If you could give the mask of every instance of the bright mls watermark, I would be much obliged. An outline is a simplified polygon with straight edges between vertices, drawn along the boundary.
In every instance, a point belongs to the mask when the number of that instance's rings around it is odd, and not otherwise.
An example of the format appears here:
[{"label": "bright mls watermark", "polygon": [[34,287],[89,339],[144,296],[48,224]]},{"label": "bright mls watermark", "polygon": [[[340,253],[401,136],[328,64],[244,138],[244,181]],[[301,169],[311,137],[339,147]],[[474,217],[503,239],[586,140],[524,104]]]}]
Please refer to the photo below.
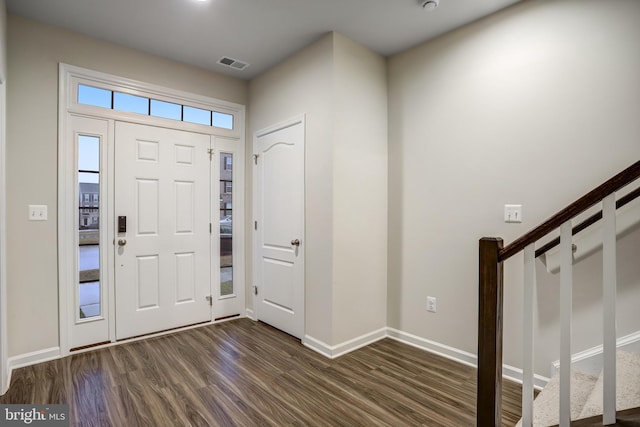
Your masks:
[{"label": "bright mls watermark", "polygon": [[11,404],[7,405],[0,405],[0,426],[24,426],[69,427],[69,405],[64,404],[46,405]]}]

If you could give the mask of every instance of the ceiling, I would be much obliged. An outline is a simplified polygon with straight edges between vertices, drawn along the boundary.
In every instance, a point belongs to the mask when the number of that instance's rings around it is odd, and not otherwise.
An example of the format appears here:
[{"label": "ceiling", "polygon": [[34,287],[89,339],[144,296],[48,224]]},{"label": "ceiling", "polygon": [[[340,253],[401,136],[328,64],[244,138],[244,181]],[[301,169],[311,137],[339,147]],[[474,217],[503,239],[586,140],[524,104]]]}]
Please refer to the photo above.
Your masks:
[{"label": "ceiling", "polygon": [[[251,79],[330,31],[336,31],[384,56],[392,55],[518,2],[520,0],[441,0],[440,6],[432,12],[424,11],[417,0],[210,0],[203,2],[192,0],[6,0],[9,12],[114,43],[242,79]],[[250,64],[243,72],[216,63],[223,55]]]}]

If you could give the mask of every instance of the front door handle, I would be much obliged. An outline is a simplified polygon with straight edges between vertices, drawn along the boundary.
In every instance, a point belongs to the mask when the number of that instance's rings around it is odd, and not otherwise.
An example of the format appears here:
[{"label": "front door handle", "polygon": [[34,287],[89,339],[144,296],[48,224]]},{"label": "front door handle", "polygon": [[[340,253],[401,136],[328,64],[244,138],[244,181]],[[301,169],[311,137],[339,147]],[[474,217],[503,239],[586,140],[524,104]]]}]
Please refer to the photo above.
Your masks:
[{"label": "front door handle", "polygon": [[127,242],[126,239],[119,239],[118,241],[118,245],[121,246],[125,246]]},{"label": "front door handle", "polygon": [[299,239],[295,239],[291,241],[291,245],[296,246],[300,246],[300,241]]}]

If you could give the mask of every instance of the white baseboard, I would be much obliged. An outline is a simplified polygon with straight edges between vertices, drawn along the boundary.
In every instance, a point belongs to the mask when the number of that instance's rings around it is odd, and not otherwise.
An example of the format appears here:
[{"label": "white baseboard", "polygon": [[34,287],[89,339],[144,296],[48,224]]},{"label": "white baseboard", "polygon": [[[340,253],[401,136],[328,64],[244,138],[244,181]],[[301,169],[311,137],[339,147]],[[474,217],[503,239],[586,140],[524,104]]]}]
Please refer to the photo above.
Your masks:
[{"label": "white baseboard", "polygon": [[9,389],[10,384],[12,371],[9,367],[7,362],[5,368],[4,366],[5,370],[3,378],[3,383],[1,384],[0,395],[0,396],[5,394]]},{"label": "white baseboard", "polygon": [[[576,353],[572,357],[572,365],[574,369],[594,375],[599,375],[603,365],[603,346],[601,345]],[[616,344],[617,349],[636,353],[640,353],[640,331],[635,332],[617,339]],[[551,371],[551,375],[555,374],[559,369],[560,365],[560,360],[552,361]]]},{"label": "white baseboard", "polygon": [[[523,384],[523,370],[509,365],[503,364],[503,378],[510,380],[519,384]],[[546,386],[550,379],[550,378],[542,376],[543,375],[534,374],[534,388],[539,391],[540,391]]]},{"label": "white baseboard", "polygon": [[334,359],[352,351],[353,351],[387,337],[387,328],[382,328],[355,338],[334,346],[329,345],[306,334],[302,341],[303,345],[329,358]]},{"label": "white baseboard", "polygon": [[8,367],[10,373],[15,369],[57,359],[61,357],[61,352],[59,347],[52,347],[50,348],[36,351],[29,353],[9,357],[7,361]]},{"label": "white baseboard", "polygon": [[[393,328],[387,327],[335,346],[331,346],[306,334],[303,345],[329,358],[333,359],[379,340],[386,337],[420,349],[477,369],[477,356],[471,353],[399,330]],[[521,384],[523,371],[521,369],[508,365],[503,365],[503,377],[510,380]],[[534,387],[540,391],[547,383],[550,379],[540,375],[535,375],[534,382]]]},{"label": "white baseboard", "polygon": [[[392,328],[387,328],[388,337],[398,341],[446,358],[465,365],[477,368],[477,355],[433,341],[405,332]],[[523,370],[506,364],[503,367],[503,378],[522,384]],[[540,375],[535,375],[534,380],[534,388],[541,390],[546,385],[549,379]]]},{"label": "white baseboard", "polygon": [[472,367],[477,367],[477,355],[439,343],[402,331],[389,327],[387,330],[387,336],[390,338],[398,341],[421,349]]},{"label": "white baseboard", "polygon": [[[468,352],[389,327],[385,327],[333,346],[327,344],[308,335],[301,341],[303,345],[331,359],[336,358],[387,337],[403,343],[441,356],[465,365],[477,368],[477,355]],[[7,368],[6,383],[0,393],[4,394],[8,390],[13,369],[53,360],[62,357],[59,346],[34,352],[10,357],[7,361]],[[572,359],[572,363],[575,368],[588,373],[599,374],[602,366],[602,346],[598,346],[575,354]],[[640,353],[640,331],[617,339],[617,349]],[[522,370],[509,365],[503,365],[503,377],[522,384]],[[538,390],[543,388],[550,379],[540,375],[535,375],[534,385]],[[255,320],[253,309],[247,309],[246,314],[248,318]],[[551,376],[559,367],[559,361],[552,362],[552,369]]]},{"label": "white baseboard", "polygon": [[255,312],[251,309],[247,308],[246,311],[246,317],[254,321],[258,320],[257,319],[255,315]]},{"label": "white baseboard", "polygon": [[304,339],[302,340],[302,344],[307,347],[316,352],[326,357],[332,359],[333,359],[331,346],[327,344],[308,335],[305,335]]}]

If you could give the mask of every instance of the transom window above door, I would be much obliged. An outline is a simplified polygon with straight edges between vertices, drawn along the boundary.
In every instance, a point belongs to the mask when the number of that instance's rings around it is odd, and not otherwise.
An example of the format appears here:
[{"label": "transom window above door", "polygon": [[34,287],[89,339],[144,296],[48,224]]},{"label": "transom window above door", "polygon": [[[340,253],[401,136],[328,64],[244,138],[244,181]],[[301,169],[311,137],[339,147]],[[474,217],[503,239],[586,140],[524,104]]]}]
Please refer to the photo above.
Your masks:
[{"label": "transom window above door", "polygon": [[234,115],[227,113],[159,100],[149,97],[130,94],[82,84],[77,84],[77,103],[80,104],[162,118],[233,130],[234,126]]}]

